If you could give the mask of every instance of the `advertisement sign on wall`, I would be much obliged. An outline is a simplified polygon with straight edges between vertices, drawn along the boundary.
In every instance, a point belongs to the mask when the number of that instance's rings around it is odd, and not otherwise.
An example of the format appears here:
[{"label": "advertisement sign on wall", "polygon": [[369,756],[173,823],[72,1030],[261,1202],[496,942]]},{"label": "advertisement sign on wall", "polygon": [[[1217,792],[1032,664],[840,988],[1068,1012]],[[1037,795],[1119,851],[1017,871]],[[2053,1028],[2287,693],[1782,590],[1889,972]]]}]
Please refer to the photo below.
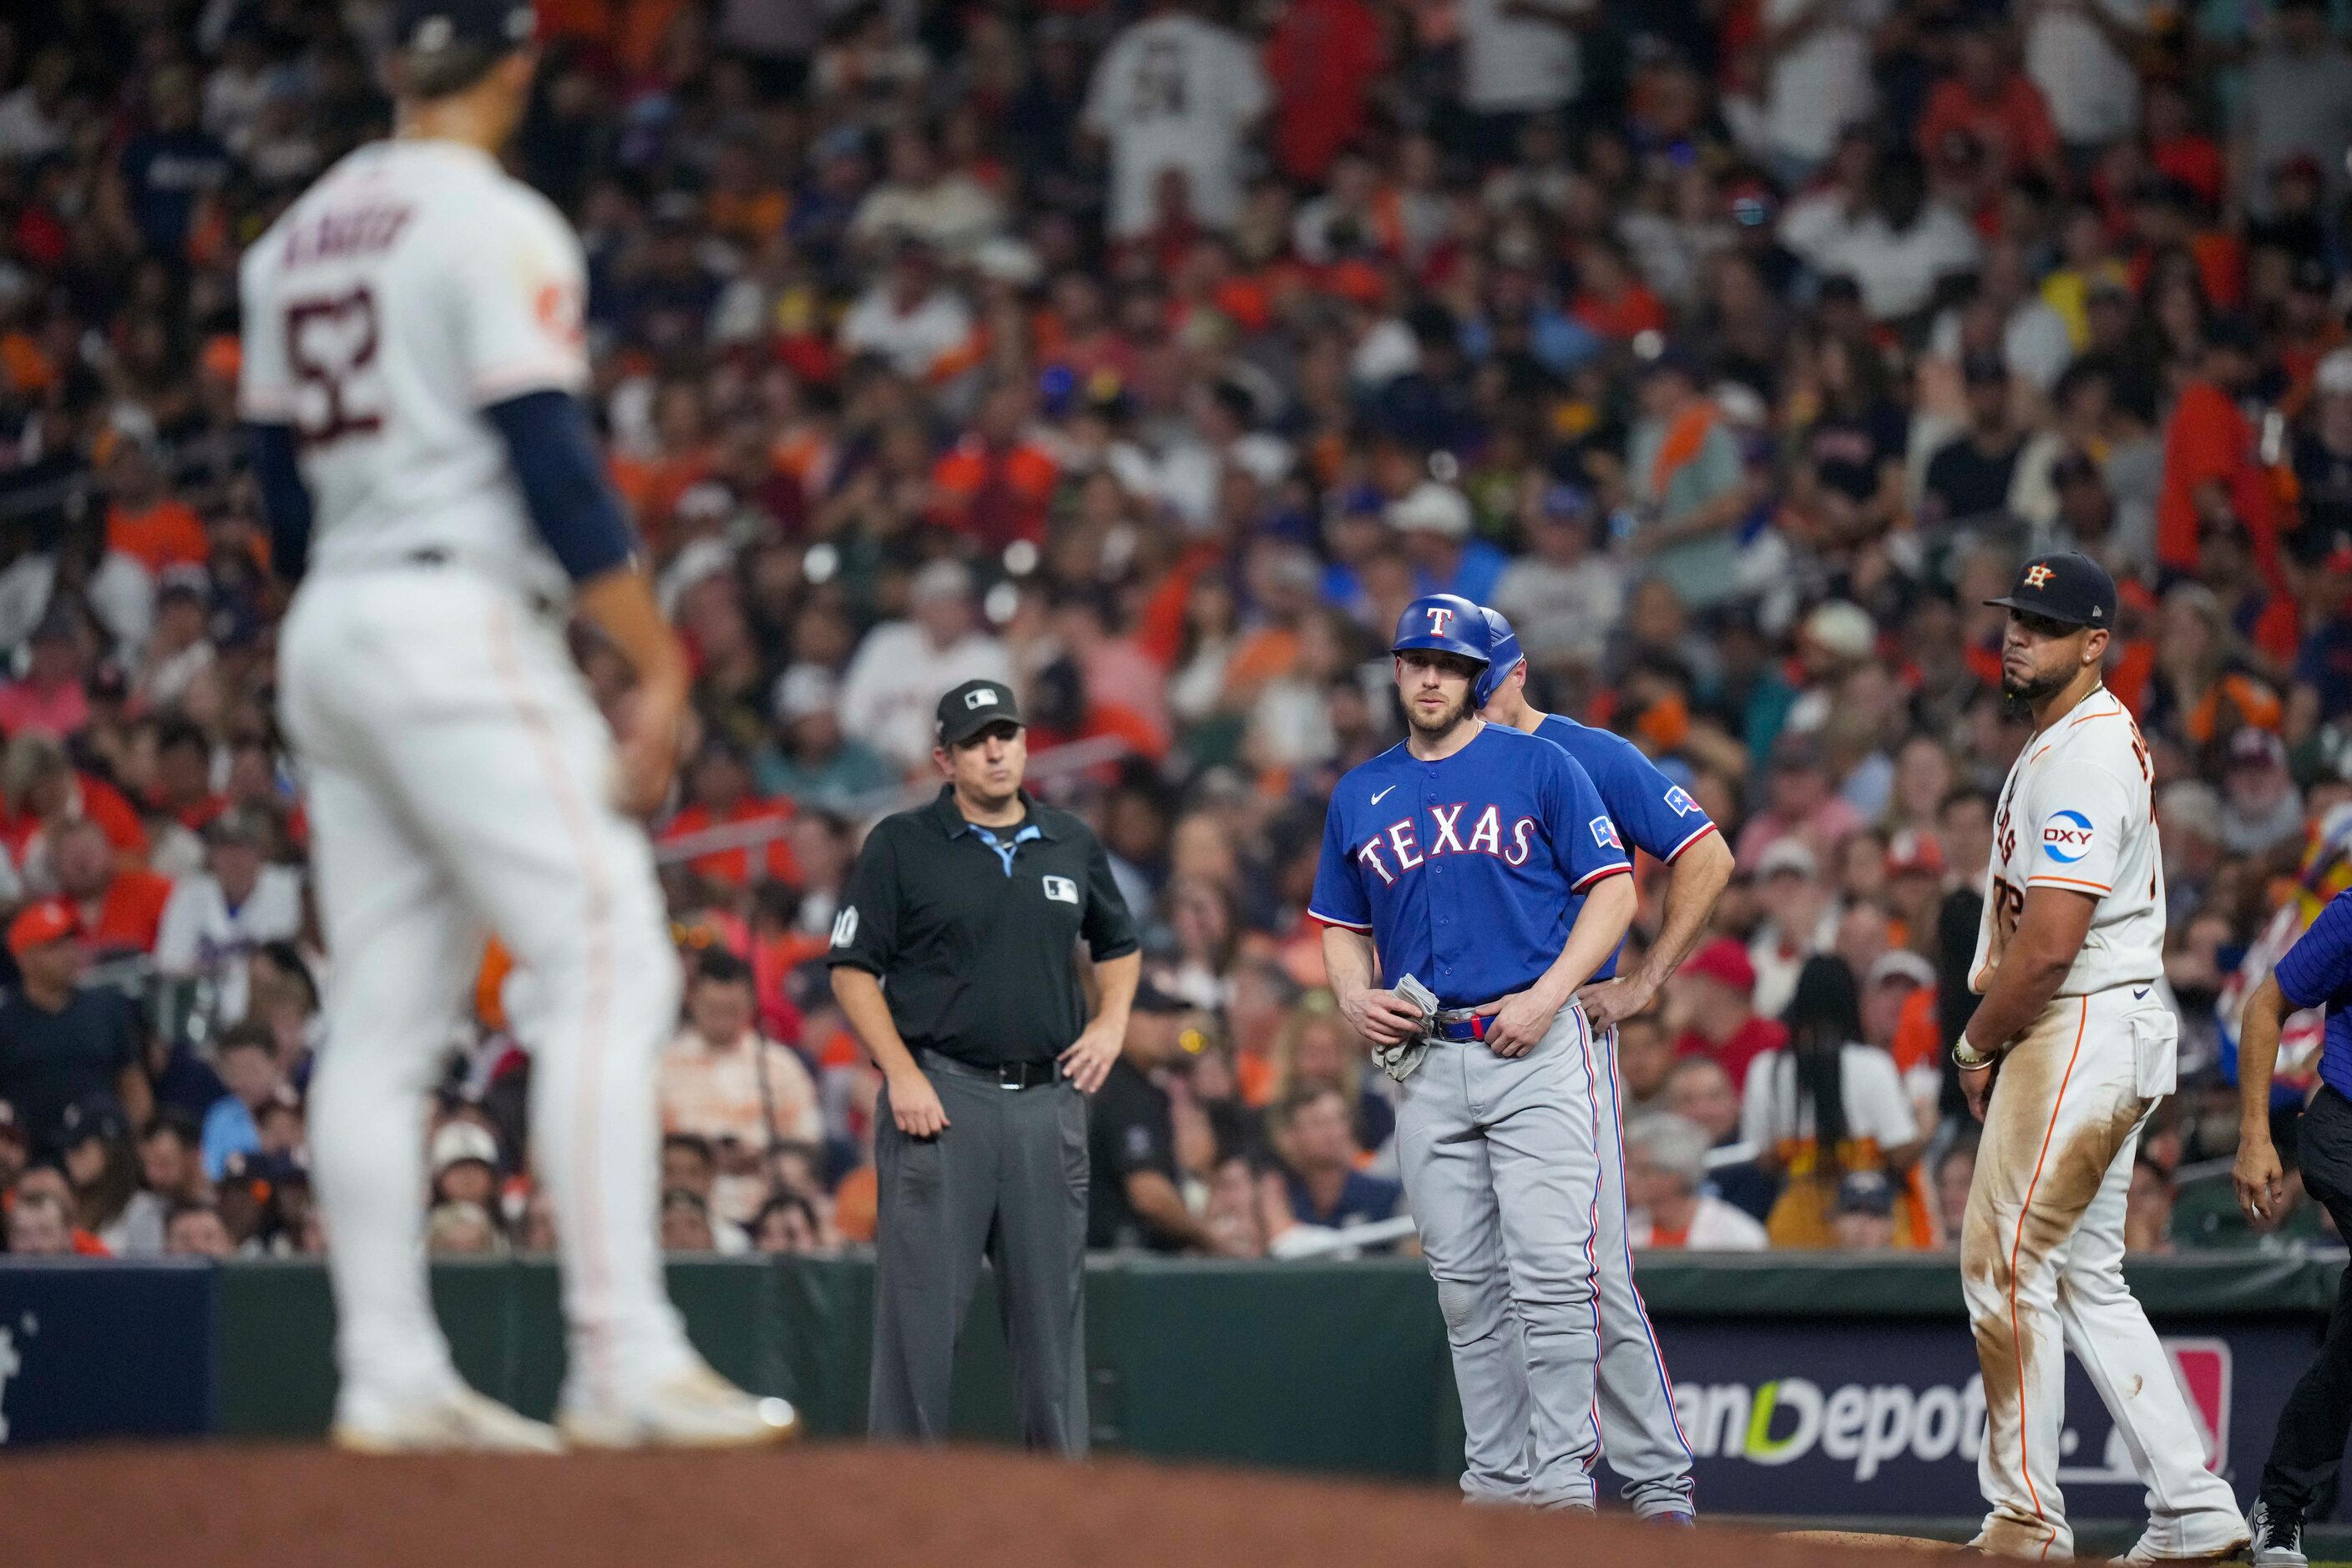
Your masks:
[{"label": "advertisement sign on wall", "polygon": [[213,1428],[215,1278],[204,1262],[85,1266],[75,1260],[17,1260],[0,1272],[0,1444],[11,1447],[63,1439],[101,1436],[173,1436],[202,1434]]},{"label": "advertisement sign on wall", "polygon": [[[1676,1381],[1676,1415],[1694,1453],[1701,1506],[1727,1511],[1790,1515],[1864,1514],[1969,1516],[1982,1510],[1976,1466],[1985,1430],[1984,1397],[1972,1341],[1961,1323],[1780,1321],[1753,1325],[1665,1321],[1657,1327]],[[2163,1340],[2204,1442],[2208,1465],[2247,1492],[2259,1471],[2280,1408],[2315,1345],[2308,1325],[2241,1322],[2173,1325]],[[2069,1358],[2061,1482],[2070,1512],[2080,1518],[2137,1518],[2144,1513],[2143,1491],[2118,1433],[2086,1374]]]}]

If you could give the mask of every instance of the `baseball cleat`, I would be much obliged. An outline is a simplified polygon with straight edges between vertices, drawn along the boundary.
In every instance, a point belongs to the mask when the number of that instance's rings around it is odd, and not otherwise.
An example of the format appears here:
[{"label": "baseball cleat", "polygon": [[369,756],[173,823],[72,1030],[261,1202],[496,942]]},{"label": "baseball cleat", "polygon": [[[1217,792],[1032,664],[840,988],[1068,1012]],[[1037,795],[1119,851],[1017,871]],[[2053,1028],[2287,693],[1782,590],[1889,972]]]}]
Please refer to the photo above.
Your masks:
[{"label": "baseball cleat", "polygon": [[1696,1527],[1696,1518],[1692,1511],[1676,1510],[1639,1516],[1639,1522],[1647,1525],[1669,1528],[1680,1528],[1688,1529]]},{"label": "baseball cleat", "polygon": [[803,1430],[796,1411],[786,1400],[745,1394],[698,1363],[690,1369],[611,1404],[572,1405],[558,1413],[557,1429],[567,1445],[578,1449],[727,1448],[768,1446],[797,1438]]},{"label": "baseball cleat", "polygon": [[2112,1561],[2116,1563],[2132,1565],[2164,1564],[2180,1565],[2184,1568],[2217,1568],[2217,1564],[2245,1563],[2249,1540],[2242,1538],[2217,1551],[2179,1555],[2160,1553],[2152,1549],[2144,1538],[2124,1555]]},{"label": "baseball cleat", "polygon": [[462,1386],[446,1393],[394,1408],[386,1419],[374,1422],[337,1422],[330,1430],[332,1446],[348,1452],[371,1455],[457,1453],[560,1454],[564,1447],[552,1426],[528,1418],[470,1388]]},{"label": "baseball cleat", "polygon": [[2253,1532],[2252,1547],[2252,1568],[2308,1568],[2309,1559],[2302,1548],[2304,1519],[2302,1510],[2273,1506],[2267,1499],[2258,1500],[2247,1520]]}]

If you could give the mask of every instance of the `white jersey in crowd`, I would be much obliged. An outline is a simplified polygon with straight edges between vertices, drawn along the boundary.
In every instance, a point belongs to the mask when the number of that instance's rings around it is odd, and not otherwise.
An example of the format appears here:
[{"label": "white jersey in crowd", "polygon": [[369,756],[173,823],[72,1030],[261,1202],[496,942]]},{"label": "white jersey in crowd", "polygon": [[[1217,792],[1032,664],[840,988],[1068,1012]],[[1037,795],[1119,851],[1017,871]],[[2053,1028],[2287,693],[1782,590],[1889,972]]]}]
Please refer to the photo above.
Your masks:
[{"label": "white jersey in crowd", "polygon": [[2026,73],[2042,90],[2059,133],[2065,142],[2080,146],[2102,143],[2130,133],[2139,121],[2139,77],[2132,60],[2090,16],[2094,9],[2104,13],[2113,26],[2126,35],[2146,35],[2149,23],[2150,0],[2083,0],[2077,6],[2036,6],[2024,28],[2023,50]]},{"label": "white jersey in crowd", "polygon": [[1872,71],[1872,37],[1892,8],[1887,0],[1830,0],[1817,7],[1814,0],[1765,0],[1762,21],[1768,29],[1780,28],[1816,8],[1821,14],[1811,28],[1775,55],[1769,67],[1765,97],[1765,137],[1772,151],[1791,159],[1818,163],[1827,159],[1847,126],[1869,121],[1876,109],[1876,90]]},{"label": "white jersey in crowd", "polygon": [[247,418],[293,426],[300,442],[300,468],[315,507],[310,566],[315,573],[391,564],[422,551],[440,551],[509,585],[558,595],[566,579],[535,531],[512,478],[502,437],[478,409],[535,390],[582,390],[588,378],[583,333],[585,266],[575,235],[552,205],[479,151],[446,140],[390,140],[361,147],[329,170],[247,253],[241,275],[245,341],[240,398]]},{"label": "white jersey in crowd", "polygon": [[1244,134],[1272,105],[1272,91],[1255,51],[1240,36],[1194,17],[1168,14],[1131,26],[1114,39],[1094,73],[1084,111],[1085,127],[1109,142],[1111,167],[1110,233],[1123,239],[1143,235],[1153,226],[1158,184],[1165,170],[1180,170],[1187,176],[1192,216],[1211,227],[1223,228],[1238,218],[1242,197],[1240,159]]},{"label": "white jersey in crowd", "polygon": [[2013,765],[2000,796],[1983,921],[1971,973],[1971,989],[1984,991],[2019,921],[2027,889],[2044,886],[2089,894],[2097,901],[2086,939],[2056,994],[2075,997],[2126,985],[2149,986],[2161,975],[2166,903],[2148,758],[2136,724],[2119,700],[2102,686],[2027,743]]},{"label": "white jersey in crowd", "polygon": [[172,977],[207,975],[220,983],[216,1014],[222,1023],[241,1022],[248,1008],[249,981],[247,960],[264,944],[298,938],[303,926],[303,880],[301,873],[287,866],[263,866],[254,889],[233,909],[218,879],[206,872],[178,880],[162,912],[153,956],[158,973]]},{"label": "white jersey in crowd", "polygon": [[1458,12],[1463,39],[1463,96],[1465,105],[1476,114],[1496,114],[1550,110],[1579,97],[1582,85],[1580,47],[1575,27],[1578,19],[1593,12],[1592,0],[1530,0],[1524,5],[1508,5],[1503,0],[1467,0]]}]

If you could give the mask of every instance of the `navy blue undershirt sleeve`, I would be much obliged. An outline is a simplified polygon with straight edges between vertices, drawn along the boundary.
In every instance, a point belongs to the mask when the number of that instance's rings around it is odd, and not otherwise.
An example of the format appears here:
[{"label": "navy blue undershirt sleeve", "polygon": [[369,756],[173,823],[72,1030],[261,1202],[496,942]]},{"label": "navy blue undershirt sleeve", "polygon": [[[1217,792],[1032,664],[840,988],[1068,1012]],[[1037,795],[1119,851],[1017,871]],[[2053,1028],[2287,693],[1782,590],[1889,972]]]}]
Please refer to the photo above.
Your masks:
[{"label": "navy blue undershirt sleeve", "polygon": [[626,563],[636,552],[637,542],[605,473],[582,405],[570,392],[544,388],[488,406],[483,412],[504,437],[514,473],[535,527],[572,580],[583,583]]},{"label": "navy blue undershirt sleeve", "polygon": [[306,569],[313,517],[310,497],[299,471],[297,435],[289,426],[249,422],[246,426],[249,455],[270,539],[272,569],[287,583],[299,583]]}]

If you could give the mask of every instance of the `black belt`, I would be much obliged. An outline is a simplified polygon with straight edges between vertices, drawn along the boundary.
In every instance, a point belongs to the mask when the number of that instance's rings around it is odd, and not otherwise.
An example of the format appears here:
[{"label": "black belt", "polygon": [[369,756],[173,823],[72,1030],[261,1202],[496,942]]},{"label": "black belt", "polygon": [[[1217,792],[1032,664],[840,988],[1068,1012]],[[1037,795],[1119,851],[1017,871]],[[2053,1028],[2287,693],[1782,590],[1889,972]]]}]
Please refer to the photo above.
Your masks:
[{"label": "black belt", "polygon": [[966,1062],[928,1048],[919,1052],[919,1064],[925,1068],[992,1084],[1003,1089],[1016,1090],[1042,1087],[1060,1081],[1063,1075],[1058,1060],[1023,1061],[982,1065]]},{"label": "black belt", "polygon": [[[457,559],[450,551],[438,547],[424,547],[408,552],[401,558],[404,564],[428,569],[442,569],[455,564]],[[533,590],[525,590],[526,600],[534,613],[543,617],[555,616],[562,607],[557,601],[546,595]]]}]

